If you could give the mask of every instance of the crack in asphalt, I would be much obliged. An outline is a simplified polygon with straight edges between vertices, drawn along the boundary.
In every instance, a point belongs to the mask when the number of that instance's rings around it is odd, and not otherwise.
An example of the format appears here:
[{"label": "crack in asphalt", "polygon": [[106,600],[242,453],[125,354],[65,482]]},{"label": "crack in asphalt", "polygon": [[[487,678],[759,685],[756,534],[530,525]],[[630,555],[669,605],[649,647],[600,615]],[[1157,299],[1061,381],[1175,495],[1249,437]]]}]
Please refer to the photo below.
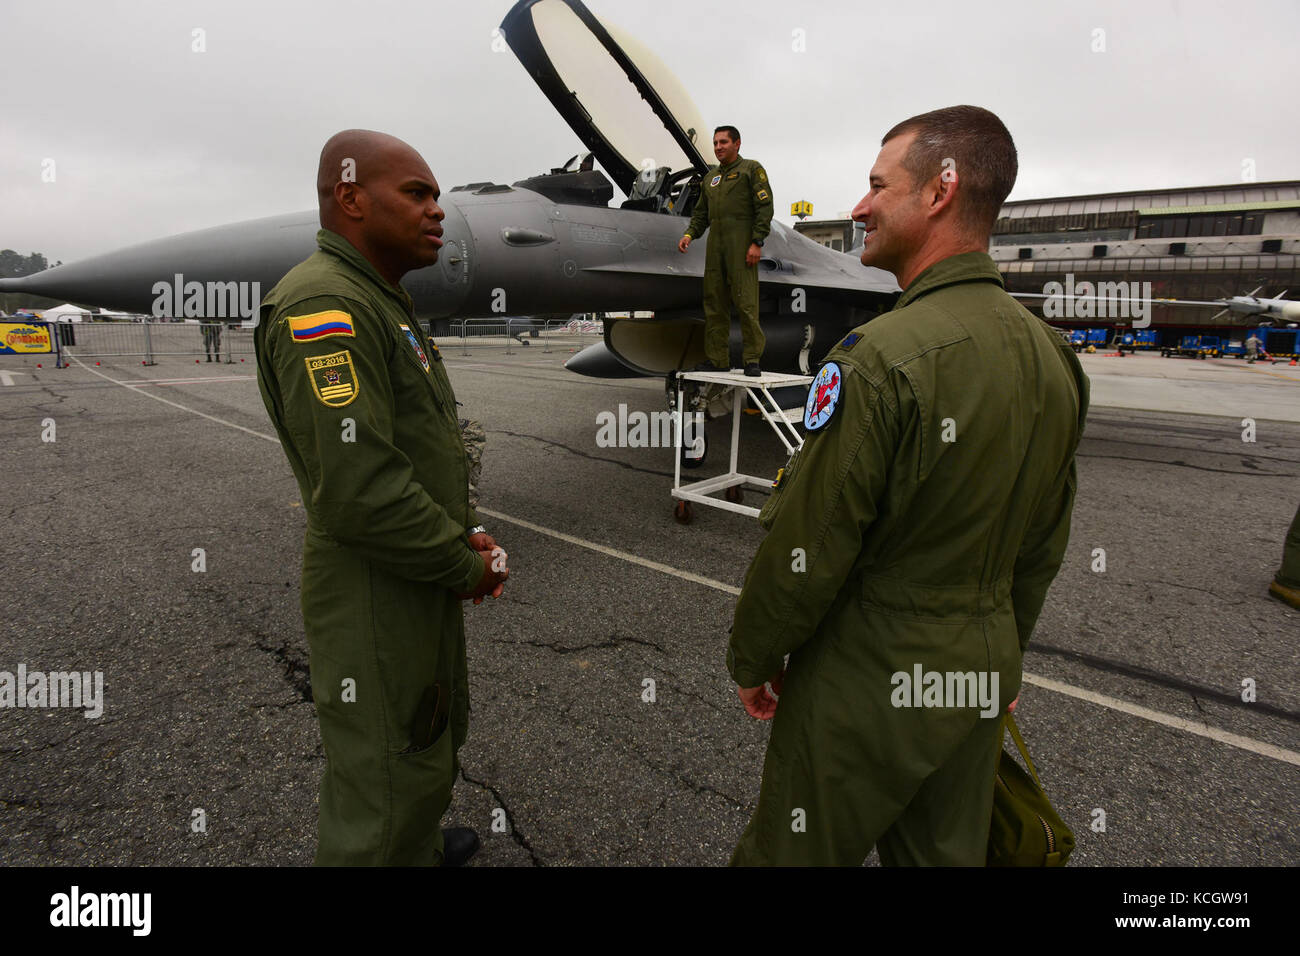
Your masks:
[{"label": "crack in asphalt", "polygon": [[[1086,444],[1101,443],[1132,445],[1148,449],[1181,450],[1197,452],[1210,455],[1230,456],[1241,455],[1241,450],[1236,448],[1222,451],[1214,449],[1183,445],[1167,445],[1145,441],[1105,438],[1093,436],[1086,438]],[[1292,465],[1299,463],[1295,458],[1283,458],[1256,454],[1252,454],[1247,457],[1252,460],[1277,461]],[[1241,444],[1238,440],[1236,444]]]},{"label": "crack in asphalt", "polygon": [[1210,595],[1218,600],[1222,604],[1229,606],[1237,606],[1252,603],[1246,600],[1230,601],[1224,595],[1212,590],[1195,586],[1153,579],[1150,582],[1140,582],[1146,584],[1157,584],[1169,587],[1192,590]]},{"label": "crack in asphalt", "polygon": [[487,434],[502,434],[512,437],[527,439],[549,446],[556,447],[578,456],[592,461],[611,464],[632,471],[669,478],[673,477],[673,471],[646,468],[629,464],[615,459],[596,455],[563,443],[524,433],[519,433],[506,430],[489,430]]},{"label": "crack in asphalt", "polygon": [[605,641],[575,646],[560,646],[540,641],[512,641],[497,639],[495,643],[530,646],[547,649],[560,654],[566,654],[584,650],[617,648],[626,643],[652,647],[662,654],[668,653],[662,646],[656,643],[633,637],[621,637],[614,636]]},{"label": "crack in asphalt", "polygon": [[308,662],[300,655],[292,652],[289,647],[289,642],[286,638],[278,647],[273,647],[260,641],[254,645],[259,650],[269,654],[279,663],[283,665],[284,670],[281,676],[295,691],[300,697],[300,702],[314,702],[311,686]]},{"label": "crack in asphalt", "polygon": [[[643,833],[648,830],[654,817],[666,807],[668,798],[666,794],[656,807],[649,812],[639,829]],[[611,859],[618,859],[636,848],[639,840],[635,838],[616,849],[611,853]]]},{"label": "crack in asphalt", "polygon": [[1088,454],[1081,452],[1077,452],[1075,457],[1121,460],[1182,467],[1209,472],[1236,475],[1263,477],[1296,477],[1300,475],[1288,473],[1254,472],[1215,468],[1190,464],[1181,460],[1168,460],[1141,458],[1131,456]]},{"label": "crack in asphalt", "polygon": [[478,787],[491,793],[504,813],[514,842],[527,852],[534,866],[540,867],[545,865],[539,857],[529,841],[519,829],[516,823],[514,815],[498,790],[489,783],[471,778],[466,772],[463,764],[459,770],[460,777],[467,783]]}]

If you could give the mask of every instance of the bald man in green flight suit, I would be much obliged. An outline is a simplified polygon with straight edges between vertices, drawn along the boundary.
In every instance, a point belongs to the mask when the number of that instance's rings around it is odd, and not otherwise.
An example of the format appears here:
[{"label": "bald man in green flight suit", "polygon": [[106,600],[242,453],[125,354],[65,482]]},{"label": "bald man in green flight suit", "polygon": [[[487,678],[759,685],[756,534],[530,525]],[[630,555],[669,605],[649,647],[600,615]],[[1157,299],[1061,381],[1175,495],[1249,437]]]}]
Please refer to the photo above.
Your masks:
[{"label": "bald man in green flight suit", "polygon": [[1003,123],[987,110],[963,105],[912,117],[888,132],[870,176],[870,191],[852,215],[866,226],[862,263],[892,271],[904,291],[893,309],[850,333],[827,354],[805,408],[806,441],[783,472],[759,519],[768,531],[749,567],[734,617],[726,664],[750,715],[773,720],[757,808],[732,858],[734,864],[861,864],[875,846],[884,864],[984,865],[1004,715],[1020,691],[1022,657],[1066,549],[1076,484],[1074,459],[1088,407],[1088,382],[1073,352],[1048,327],[1004,291],[1001,274],[987,251],[990,232],[1017,173],[1016,149]]},{"label": "bald man in green flight suit", "polygon": [[758,377],[765,340],[759,321],[759,297],[757,265],[771,227],[773,199],[766,172],[758,162],[739,157],[740,135],[734,126],[722,126],[714,131],[714,151],[719,163],[706,173],[687,231],[679,241],[679,251],[685,254],[692,240],[709,230],[704,277],[705,349],[707,360],[695,368],[700,371],[729,370],[730,317],[733,304],[740,316],[745,374]]},{"label": "bald man in green flight suit", "polygon": [[332,136],[321,152],[317,183],[321,224],[317,252],[288,272],[264,300],[255,338],[260,391],[298,484],[306,516],[301,595],[313,694],[327,761],[320,791],[318,865],[460,865],[479,847],[479,838],[469,827],[440,828],[457,772],[457,754],[468,728],[468,684],[461,600],[500,596],[507,573],[503,553],[479,522],[469,500],[468,464],[452,389],[437,348],[425,335],[400,280],[407,271],[437,262],[442,233],[438,183],[419,153],[394,136],[351,129]]}]

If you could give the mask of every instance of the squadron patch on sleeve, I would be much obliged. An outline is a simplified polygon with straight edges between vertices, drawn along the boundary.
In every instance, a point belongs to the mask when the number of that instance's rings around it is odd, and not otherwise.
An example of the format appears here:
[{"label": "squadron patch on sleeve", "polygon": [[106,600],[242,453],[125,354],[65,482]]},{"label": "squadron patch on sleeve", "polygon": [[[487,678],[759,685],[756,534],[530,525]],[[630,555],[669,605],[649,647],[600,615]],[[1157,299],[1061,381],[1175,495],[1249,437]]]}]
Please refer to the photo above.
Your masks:
[{"label": "squadron patch on sleeve", "polygon": [[842,371],[836,362],[827,362],[819,371],[811,385],[806,402],[803,424],[806,430],[813,431],[823,428],[831,419],[838,405],[842,389]]},{"label": "squadron patch on sleeve", "polygon": [[757,194],[757,198],[760,200],[766,200],[768,197],[768,191],[765,189],[760,189]]},{"label": "squadron patch on sleeve", "polygon": [[766,182],[767,178],[764,169],[760,168],[757,173],[758,178],[762,182]]},{"label": "squadron patch on sleeve", "polygon": [[430,371],[429,359],[421,346],[417,337],[407,324],[401,324],[401,327],[405,334],[418,359],[426,372]]},{"label": "squadron patch on sleeve", "polygon": [[310,342],[336,335],[355,337],[354,329],[351,316],[346,312],[331,310],[308,315],[286,318],[294,340],[298,342]]},{"label": "squadron patch on sleeve", "polygon": [[314,393],[321,402],[330,407],[340,407],[345,406],[355,399],[359,391],[359,383],[352,360],[351,353],[346,350],[321,356],[306,357],[305,362]]}]

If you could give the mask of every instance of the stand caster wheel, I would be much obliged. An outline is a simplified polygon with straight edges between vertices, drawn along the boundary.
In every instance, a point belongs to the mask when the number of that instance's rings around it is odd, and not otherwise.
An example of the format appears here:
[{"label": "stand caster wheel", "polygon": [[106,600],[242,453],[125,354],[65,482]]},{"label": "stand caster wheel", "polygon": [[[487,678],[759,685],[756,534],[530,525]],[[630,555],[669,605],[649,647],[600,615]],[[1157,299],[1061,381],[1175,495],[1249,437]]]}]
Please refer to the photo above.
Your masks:
[{"label": "stand caster wheel", "polygon": [[724,497],[728,502],[739,503],[743,501],[743,488],[740,486],[733,486],[727,488],[724,493]]},{"label": "stand caster wheel", "polygon": [[693,507],[691,503],[687,501],[678,501],[675,506],[674,511],[674,518],[680,524],[686,525],[691,523],[694,516]]},{"label": "stand caster wheel", "polygon": [[684,444],[680,452],[681,464],[683,468],[691,469],[698,468],[703,465],[707,456],[708,445],[707,438],[702,429],[698,435],[688,434],[683,436]]}]

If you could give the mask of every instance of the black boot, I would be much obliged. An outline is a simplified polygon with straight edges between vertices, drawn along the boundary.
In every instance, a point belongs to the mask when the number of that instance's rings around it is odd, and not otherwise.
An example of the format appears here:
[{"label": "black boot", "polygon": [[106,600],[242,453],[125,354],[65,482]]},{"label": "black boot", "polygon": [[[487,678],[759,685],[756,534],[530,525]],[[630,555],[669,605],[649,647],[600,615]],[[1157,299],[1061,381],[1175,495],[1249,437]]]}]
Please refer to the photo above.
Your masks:
[{"label": "black boot", "polygon": [[463,865],[480,850],[481,843],[477,834],[473,829],[466,827],[448,827],[442,829],[444,841],[444,852],[443,867],[458,867]]}]

